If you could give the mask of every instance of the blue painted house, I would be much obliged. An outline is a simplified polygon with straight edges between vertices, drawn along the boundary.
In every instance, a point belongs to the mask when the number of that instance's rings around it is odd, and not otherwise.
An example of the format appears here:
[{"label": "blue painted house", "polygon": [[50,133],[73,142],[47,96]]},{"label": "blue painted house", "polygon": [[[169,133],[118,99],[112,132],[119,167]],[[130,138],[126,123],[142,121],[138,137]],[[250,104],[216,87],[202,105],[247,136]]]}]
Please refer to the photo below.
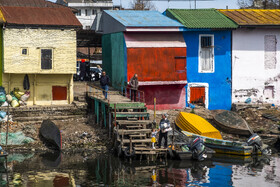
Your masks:
[{"label": "blue painted house", "polygon": [[237,28],[237,24],[229,19],[218,11],[214,9],[167,9],[164,14],[169,17],[178,21],[184,25],[183,34],[188,49],[187,56],[187,75],[186,96],[186,105],[193,103],[202,105],[211,110],[220,109],[231,110],[231,64],[231,33],[233,29]]}]

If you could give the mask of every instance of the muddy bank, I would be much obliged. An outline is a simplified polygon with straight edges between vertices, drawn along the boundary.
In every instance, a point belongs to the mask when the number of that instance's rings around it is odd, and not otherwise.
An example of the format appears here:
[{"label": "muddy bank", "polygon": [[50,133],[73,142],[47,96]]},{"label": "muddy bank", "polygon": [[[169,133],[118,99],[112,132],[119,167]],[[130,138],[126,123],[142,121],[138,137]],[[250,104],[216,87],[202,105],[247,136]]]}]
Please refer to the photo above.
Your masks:
[{"label": "muddy bank", "polygon": [[[95,125],[92,121],[91,117],[90,115],[85,123],[84,119],[56,120],[52,121],[57,125],[61,132],[62,138],[62,152],[68,153],[77,152],[106,152],[110,149],[112,144],[109,140],[107,130],[100,127],[101,126]],[[16,146],[8,146],[6,149],[10,152],[43,152],[49,150],[42,142],[39,137],[39,130],[42,123],[28,124],[17,123],[9,127],[9,132],[16,132],[21,131],[28,137],[33,138],[34,142],[27,144]],[[6,132],[6,127],[2,127],[2,132]]]},{"label": "muddy bank", "polygon": [[[111,149],[113,144],[109,139],[107,129],[100,127],[102,126],[94,124],[93,116],[88,115],[86,120],[82,118],[74,118],[66,120],[53,120],[53,121],[61,131],[62,137],[62,151],[71,153],[74,152],[107,152]],[[267,105],[263,106],[253,107],[244,107],[236,112],[246,120],[251,128],[262,137],[263,141],[271,147],[275,147],[279,152],[280,142],[279,138],[280,134],[280,131],[278,130],[280,122],[280,109]],[[27,151],[36,152],[40,152],[48,150],[39,138],[39,130],[41,123],[30,124],[22,123],[16,123],[9,127],[9,132],[15,132],[22,131],[27,137],[31,137],[35,142],[21,146],[9,146],[8,149],[12,152],[23,152]],[[169,119],[173,124],[180,111],[191,112],[191,108],[187,108],[179,110],[157,111],[155,120],[158,125],[161,118],[161,114],[167,113]],[[215,113],[202,107],[197,106],[194,110],[194,113],[206,119],[215,126],[213,119]],[[248,137],[235,135],[227,133],[221,131],[223,138],[229,140],[247,141]],[[153,111],[149,111],[151,120],[154,120],[154,116]],[[266,118],[267,114],[273,115],[273,118]],[[2,126],[2,132],[6,132],[6,128]]]}]

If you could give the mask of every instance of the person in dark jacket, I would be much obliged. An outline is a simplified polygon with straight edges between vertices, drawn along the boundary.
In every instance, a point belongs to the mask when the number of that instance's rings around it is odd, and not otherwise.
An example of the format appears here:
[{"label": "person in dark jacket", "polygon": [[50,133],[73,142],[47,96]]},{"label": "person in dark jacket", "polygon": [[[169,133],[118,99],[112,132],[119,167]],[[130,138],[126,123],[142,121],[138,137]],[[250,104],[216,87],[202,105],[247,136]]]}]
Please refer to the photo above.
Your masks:
[{"label": "person in dark jacket", "polygon": [[86,70],[86,66],[85,59],[82,59],[80,63],[80,80],[83,81],[85,80]]},{"label": "person in dark jacket", "polygon": [[131,89],[131,101],[133,101],[133,99],[136,103],[136,96],[138,88],[138,76],[136,73],[130,80],[129,85],[130,83]]},{"label": "person in dark jacket", "polygon": [[168,141],[167,138],[168,140],[167,134],[168,136],[168,131],[167,133],[166,129],[170,128],[170,123],[168,119],[167,120],[168,115],[167,114],[163,114],[162,117],[162,118],[159,125],[159,129],[158,131],[160,132],[159,135],[158,147],[160,148],[161,146],[162,138],[166,139],[165,140],[164,145],[165,148],[167,148]]},{"label": "person in dark jacket", "polygon": [[104,91],[103,92],[104,97],[105,95],[105,99],[107,99],[108,86],[110,82],[110,79],[108,75],[107,76],[105,71],[103,71],[100,79],[100,83],[101,87]]}]

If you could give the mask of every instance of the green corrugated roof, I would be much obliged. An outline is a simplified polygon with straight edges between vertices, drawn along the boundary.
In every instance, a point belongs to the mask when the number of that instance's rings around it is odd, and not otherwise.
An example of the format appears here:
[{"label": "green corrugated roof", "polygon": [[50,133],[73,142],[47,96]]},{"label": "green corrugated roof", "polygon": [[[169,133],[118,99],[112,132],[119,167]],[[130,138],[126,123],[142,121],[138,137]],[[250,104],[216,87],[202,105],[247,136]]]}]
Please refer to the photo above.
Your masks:
[{"label": "green corrugated roof", "polygon": [[238,25],[234,22],[221,13],[215,9],[167,9],[166,12],[166,16],[177,20],[185,26],[190,29],[233,29],[238,27]]}]

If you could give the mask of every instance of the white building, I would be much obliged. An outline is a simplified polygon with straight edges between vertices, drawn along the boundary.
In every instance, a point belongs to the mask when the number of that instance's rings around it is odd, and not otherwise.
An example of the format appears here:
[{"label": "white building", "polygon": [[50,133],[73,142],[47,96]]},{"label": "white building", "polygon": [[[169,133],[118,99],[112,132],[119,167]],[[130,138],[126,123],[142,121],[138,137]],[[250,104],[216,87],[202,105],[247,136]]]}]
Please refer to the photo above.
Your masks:
[{"label": "white building", "polygon": [[83,29],[87,29],[87,30],[91,29],[93,23],[97,15],[102,13],[101,12],[104,10],[109,10],[113,9],[113,4],[112,0],[57,0],[57,2],[56,3],[65,5],[73,8],[77,10],[76,16],[83,26]]},{"label": "white building", "polygon": [[245,102],[249,97],[254,102],[262,102],[280,105],[280,41],[280,16],[279,18],[280,10],[265,10],[259,9],[257,10],[243,9],[237,10],[219,10],[225,15],[234,21],[239,25],[238,29],[232,31],[232,103]]}]

